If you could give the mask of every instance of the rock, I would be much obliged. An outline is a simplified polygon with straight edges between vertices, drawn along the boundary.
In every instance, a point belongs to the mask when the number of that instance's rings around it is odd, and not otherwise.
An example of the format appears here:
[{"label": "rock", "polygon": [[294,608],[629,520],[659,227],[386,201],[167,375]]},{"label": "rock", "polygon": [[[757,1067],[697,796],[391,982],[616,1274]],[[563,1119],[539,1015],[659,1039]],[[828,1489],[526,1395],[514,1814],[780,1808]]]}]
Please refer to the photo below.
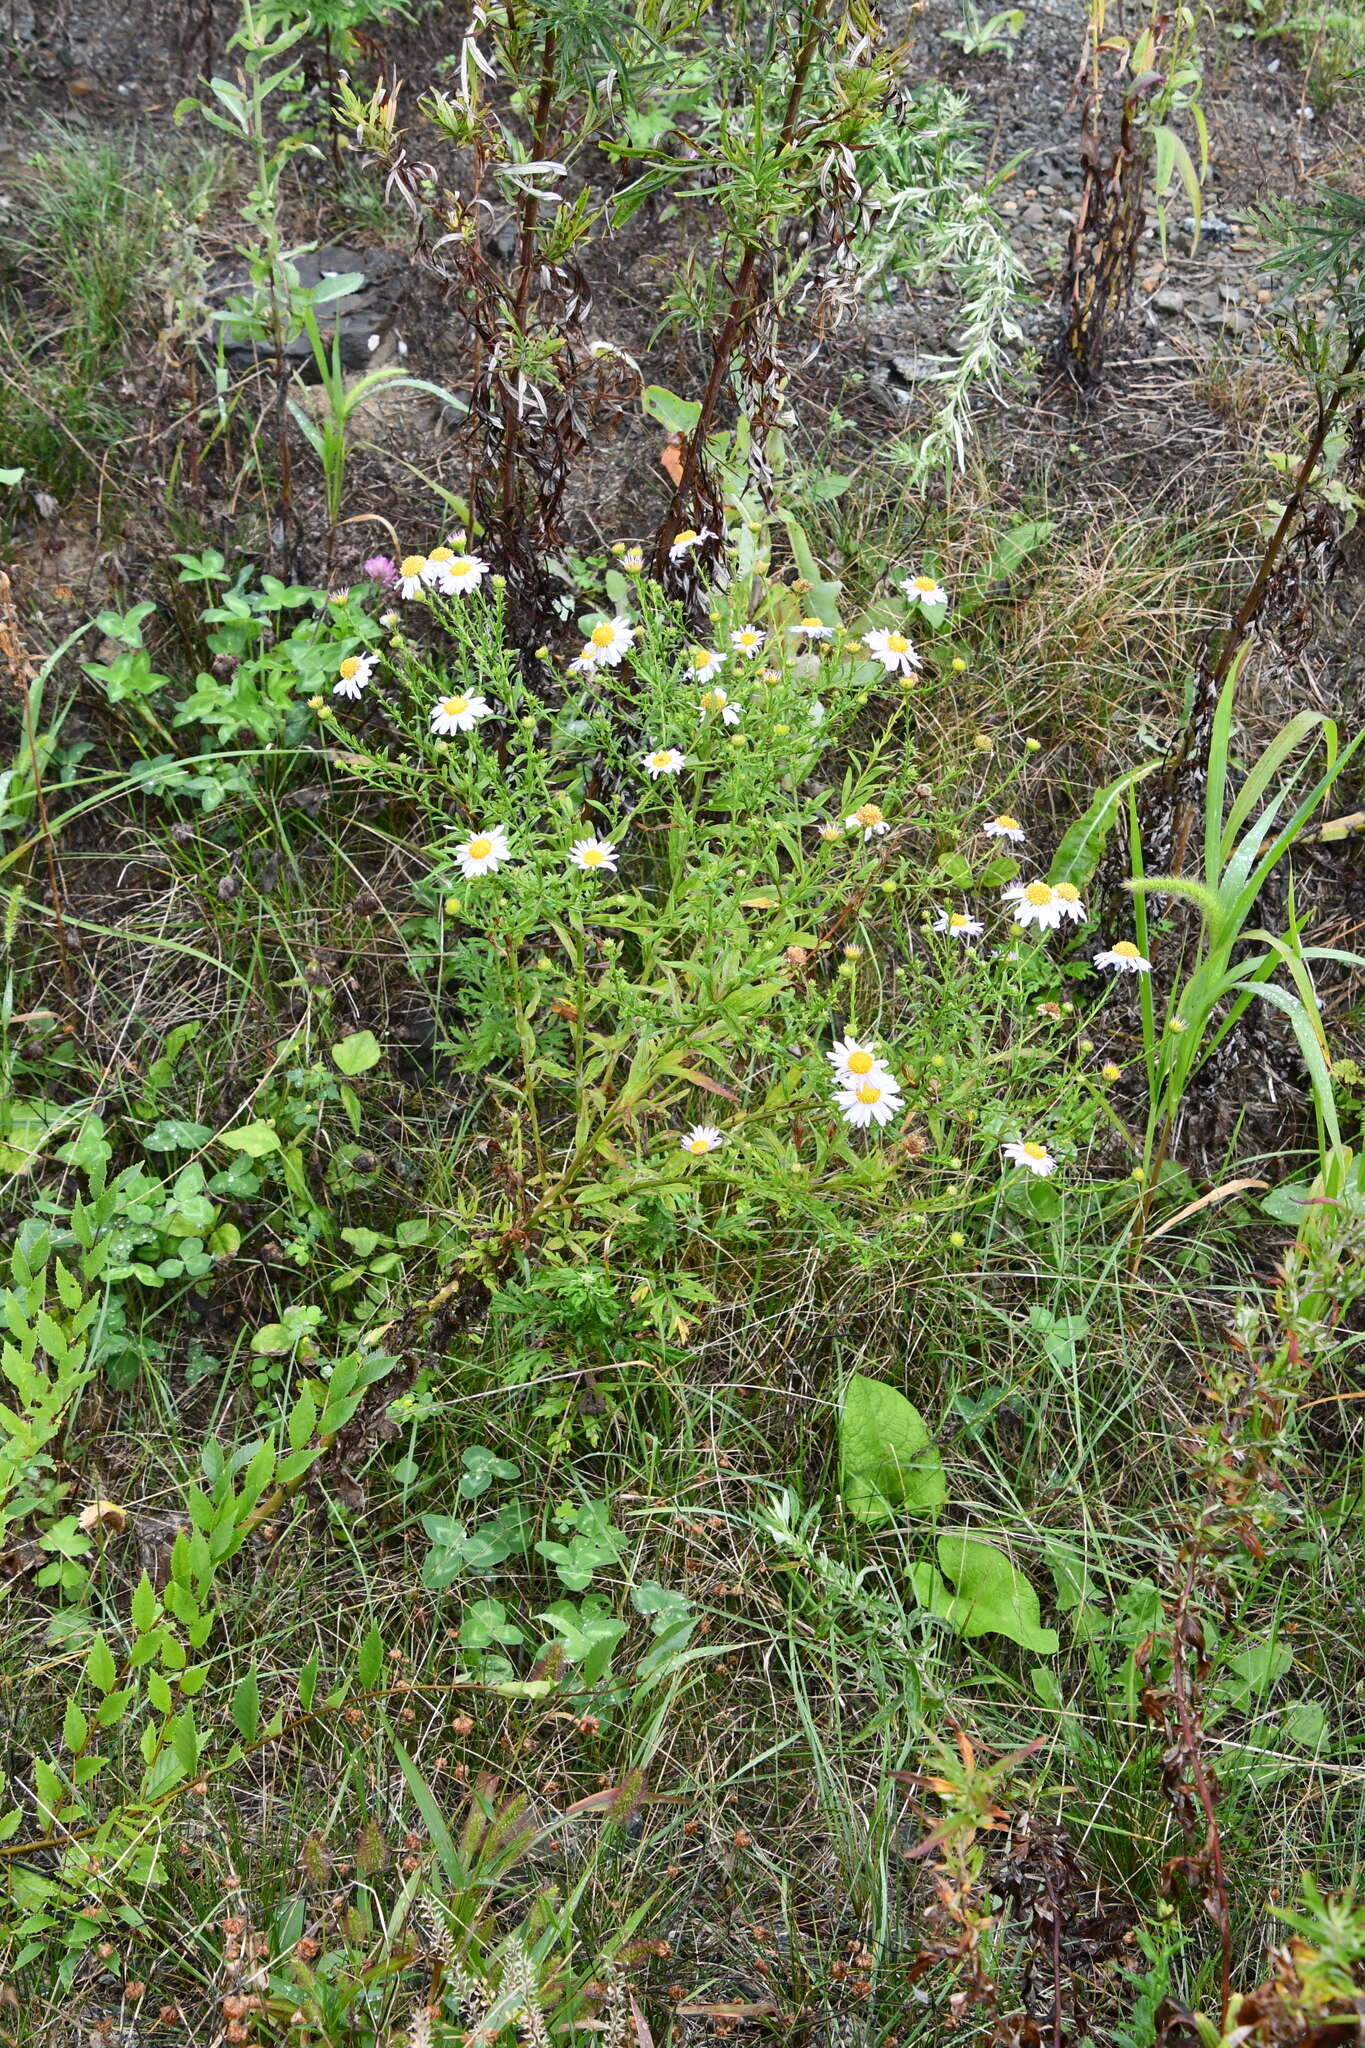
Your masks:
[{"label": "rock", "polygon": [[[1205,213],[1198,227],[1198,239],[1204,245],[1216,245],[1231,242],[1235,232],[1234,225],[1211,213]],[[1187,216],[1180,224],[1179,232],[1187,244],[1193,244],[1196,232],[1196,224],[1192,216]]]},{"label": "rock", "polygon": [[[393,251],[359,251],[343,245],[331,245],[293,257],[300,285],[309,290],[328,278],[354,274],[361,280],[353,290],[316,308],[319,333],[328,350],[339,335],[342,368],[351,372],[367,368],[394,327],[406,268],[405,258]],[[238,371],[274,357],[271,345],[251,334],[247,314],[236,326],[231,318],[214,322],[214,335],[222,334],[228,364]],[[254,304],[257,292],[244,261],[234,259],[212,267],[208,295],[217,308],[228,309],[234,300]],[[308,383],[321,381],[307,332],[298,332],[284,346],[285,361]],[[204,354],[217,353],[211,341]]]},{"label": "rock", "polygon": [[1177,289],[1165,288],[1154,292],[1151,303],[1156,310],[1164,313],[1175,314],[1183,311],[1186,303],[1185,295]]},{"label": "rock", "polygon": [[1020,217],[1023,224],[1036,227],[1045,225],[1048,217],[1046,210],[1042,204],[1035,202],[1027,206]]}]

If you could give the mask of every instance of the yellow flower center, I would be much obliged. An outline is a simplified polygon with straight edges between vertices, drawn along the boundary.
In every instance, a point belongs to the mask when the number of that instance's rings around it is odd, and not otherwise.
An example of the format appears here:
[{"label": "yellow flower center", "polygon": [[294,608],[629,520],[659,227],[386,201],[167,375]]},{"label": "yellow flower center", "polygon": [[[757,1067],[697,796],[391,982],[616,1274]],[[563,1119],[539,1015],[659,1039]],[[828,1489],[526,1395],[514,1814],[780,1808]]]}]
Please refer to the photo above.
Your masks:
[{"label": "yellow flower center", "polygon": [[675,545],[681,548],[689,547],[696,542],[699,536],[696,529],[683,529],[676,535]]},{"label": "yellow flower center", "polygon": [[910,648],[910,641],[903,635],[896,632],[890,632],[887,638],[887,648],[889,652],[899,655],[908,652]]},{"label": "yellow flower center", "polygon": [[594,868],[602,865],[605,858],[603,850],[599,847],[594,846],[585,849],[581,857],[584,866]]},{"label": "yellow flower center", "polygon": [[802,630],[809,632],[822,630],[823,622],[817,617],[805,617],[800,622]]},{"label": "yellow flower center", "polygon": [[1120,941],[1112,949],[1116,956],[1128,959],[1135,959],[1139,957],[1138,949],[1135,943],[1127,941]]},{"label": "yellow flower center", "polygon": [[1018,819],[1012,815],[1006,813],[998,816],[992,821],[998,829],[1005,832],[1021,830]]},{"label": "yellow flower center", "polygon": [[728,695],[723,690],[716,690],[705,693],[701,701],[701,706],[704,711],[722,710],[728,702]]},{"label": "yellow flower center", "polygon": [[1024,900],[1036,907],[1045,907],[1052,899],[1053,892],[1048,884],[1036,882],[1027,886],[1024,893]]},{"label": "yellow flower center", "polygon": [[935,591],[938,587],[935,579],[924,576],[918,576],[913,579],[913,587],[920,592],[927,593]]},{"label": "yellow flower center", "polygon": [[848,1058],[847,1065],[850,1072],[857,1075],[863,1075],[869,1073],[875,1065],[874,1057],[865,1050],[859,1049],[851,1054]]},{"label": "yellow flower center", "polygon": [[400,575],[404,580],[408,580],[419,577],[426,564],[426,557],[413,555],[404,559],[400,566]]},{"label": "yellow flower center", "polygon": [[351,656],[344,659],[340,665],[340,677],[345,680],[351,680],[357,673],[360,666],[360,658],[356,656]]},{"label": "yellow flower center", "polygon": [[949,925],[951,929],[962,929],[967,925],[969,920],[965,914],[957,913],[949,915]]},{"label": "yellow flower center", "polygon": [[608,624],[600,624],[593,628],[590,637],[591,645],[597,648],[605,648],[611,646],[615,638],[615,628]]},{"label": "yellow flower center", "polygon": [[468,572],[471,566],[469,558],[463,555],[457,556],[452,555],[449,559],[449,567],[452,573],[462,575]]},{"label": "yellow flower center", "polygon": [[759,644],[760,636],[754,631],[742,631],[738,637],[738,645],[746,649],[751,648]]},{"label": "yellow flower center", "polygon": [[427,559],[429,563],[444,564],[454,563],[455,559],[452,549],[442,546],[433,549]]},{"label": "yellow flower center", "polygon": [[880,807],[872,803],[867,803],[860,807],[855,815],[859,824],[864,827],[869,828],[874,827],[884,821],[883,813]]},{"label": "yellow flower center", "polygon": [[469,707],[469,699],[465,696],[453,696],[443,700],[441,708],[444,714],[450,717],[458,718],[466,713]]},{"label": "yellow flower center", "polygon": [[671,763],[671,753],[666,750],[659,750],[650,756],[650,765],[661,769],[668,767]]},{"label": "yellow flower center", "polygon": [[1076,903],[1080,902],[1080,892],[1075,886],[1067,882],[1063,882],[1055,887],[1055,895],[1064,902]]},{"label": "yellow flower center", "polygon": [[865,1082],[858,1085],[856,1092],[856,1097],[859,1102],[866,1105],[873,1105],[881,1099],[883,1092],[881,1085]]},{"label": "yellow flower center", "polygon": [[1024,1154],[1030,1161],[1039,1162],[1046,1159],[1048,1155],[1045,1147],[1034,1142],[1025,1142],[1022,1147]]},{"label": "yellow flower center", "polygon": [[484,860],[492,852],[493,842],[490,836],[479,836],[469,841],[466,850],[469,857],[474,860]]}]

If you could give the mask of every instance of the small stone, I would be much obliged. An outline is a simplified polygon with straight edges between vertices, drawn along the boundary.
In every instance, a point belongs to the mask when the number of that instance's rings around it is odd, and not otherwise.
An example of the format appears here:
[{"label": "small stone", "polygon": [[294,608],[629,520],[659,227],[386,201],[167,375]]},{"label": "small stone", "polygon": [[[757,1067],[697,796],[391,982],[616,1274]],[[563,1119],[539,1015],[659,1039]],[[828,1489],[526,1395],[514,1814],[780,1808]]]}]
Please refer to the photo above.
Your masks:
[{"label": "small stone", "polygon": [[1152,305],[1159,312],[1174,314],[1184,310],[1186,302],[1184,293],[1172,288],[1165,288],[1155,292],[1152,298]]},{"label": "small stone", "polygon": [[1035,227],[1045,225],[1047,221],[1047,214],[1045,208],[1039,203],[1034,202],[1025,208],[1021,217],[1023,224]]}]

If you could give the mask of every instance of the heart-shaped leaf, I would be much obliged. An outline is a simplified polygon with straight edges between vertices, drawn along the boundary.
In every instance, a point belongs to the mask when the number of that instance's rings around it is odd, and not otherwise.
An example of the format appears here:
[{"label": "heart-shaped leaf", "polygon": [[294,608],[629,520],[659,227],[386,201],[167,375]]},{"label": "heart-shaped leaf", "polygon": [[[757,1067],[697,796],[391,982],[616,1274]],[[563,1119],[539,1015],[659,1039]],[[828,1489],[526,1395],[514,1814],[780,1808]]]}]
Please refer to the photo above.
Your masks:
[{"label": "heart-shaped leaf", "polygon": [[927,1564],[911,1568],[910,1578],[917,1600],[967,1638],[996,1633],[1040,1654],[1053,1655],[1059,1647],[1056,1632],[1041,1625],[1038,1595],[1002,1551],[978,1539],[953,1535],[938,1538],[937,1554],[942,1574]]},{"label": "heart-shaped leaf", "polygon": [[886,1384],[855,1373],[845,1389],[839,1423],[840,1491],[849,1514],[873,1527],[892,1519],[896,1512],[927,1513],[947,1498],[940,1456],[922,1416],[902,1394]]}]

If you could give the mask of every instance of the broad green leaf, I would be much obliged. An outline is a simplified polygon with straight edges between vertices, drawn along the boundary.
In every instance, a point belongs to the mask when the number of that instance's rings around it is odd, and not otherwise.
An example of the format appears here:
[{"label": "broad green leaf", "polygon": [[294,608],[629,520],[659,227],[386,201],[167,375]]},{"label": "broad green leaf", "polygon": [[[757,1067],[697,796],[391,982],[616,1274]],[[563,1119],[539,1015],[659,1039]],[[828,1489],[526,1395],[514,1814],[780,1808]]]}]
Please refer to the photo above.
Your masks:
[{"label": "broad green leaf", "polygon": [[351,1034],[331,1048],[332,1057],[340,1071],[348,1077],[353,1077],[368,1070],[377,1064],[382,1056],[381,1048],[374,1034],[368,1030],[362,1030]]},{"label": "broad green leaf", "polygon": [[68,1700],[63,1717],[62,1738],[65,1748],[74,1754],[82,1750],[89,1734],[89,1722],[75,1700]]},{"label": "broad green leaf", "polygon": [[1295,1228],[1303,1221],[1306,1206],[1312,1197],[1312,1188],[1305,1182],[1286,1182],[1280,1184],[1263,1197],[1259,1205],[1262,1212],[1277,1222]]},{"label": "broad green leaf", "polygon": [[855,1373],[845,1389],[839,1421],[840,1490],[846,1509],[856,1518],[875,1527],[891,1519],[897,1511],[929,1513],[947,1498],[939,1453],[920,1414],[902,1394],[884,1383]]},{"label": "broad green leaf", "polygon": [[647,416],[656,421],[671,433],[689,433],[696,427],[701,415],[700,402],[682,398],[663,387],[651,385],[645,387],[641,395],[642,407]]},{"label": "broad green leaf", "polygon": [[356,1674],[361,1687],[368,1690],[377,1684],[383,1667],[384,1653],[383,1639],[377,1627],[372,1627],[363,1642],[357,1657]]},{"label": "broad green leaf", "polygon": [[1053,885],[1065,881],[1081,888],[1091,878],[1102,856],[1121,801],[1128,790],[1162,765],[1155,761],[1126,772],[1099,792],[1085,812],[1065,833],[1051,863],[1048,878]]},{"label": "broad green leaf", "polygon": [[108,1693],[114,1686],[117,1674],[114,1659],[107,1643],[102,1635],[95,1638],[88,1653],[86,1663],[86,1675],[94,1686],[102,1693]]},{"label": "broad green leaf", "polygon": [[280,1138],[272,1125],[257,1121],[218,1134],[218,1142],[251,1158],[263,1157],[280,1149]]},{"label": "broad green leaf", "polygon": [[998,541],[987,571],[987,580],[991,582],[1008,579],[1027,557],[1045,543],[1054,530],[1055,522],[1049,518],[1022,522],[1007,530]]},{"label": "broad green leaf", "polygon": [[[1038,1595],[1003,1553],[990,1544],[965,1536],[940,1536],[936,1551],[943,1577],[926,1564],[912,1568],[911,1579],[917,1598],[967,1639],[996,1633],[1040,1654],[1053,1655],[1059,1646],[1056,1632],[1041,1625]],[[956,1589],[950,1594],[945,1579]]]},{"label": "broad green leaf", "polygon": [[147,1633],[155,1624],[159,1611],[159,1605],[148,1574],[144,1570],[132,1597],[131,1606],[131,1617],[134,1627],[140,1635]]}]

